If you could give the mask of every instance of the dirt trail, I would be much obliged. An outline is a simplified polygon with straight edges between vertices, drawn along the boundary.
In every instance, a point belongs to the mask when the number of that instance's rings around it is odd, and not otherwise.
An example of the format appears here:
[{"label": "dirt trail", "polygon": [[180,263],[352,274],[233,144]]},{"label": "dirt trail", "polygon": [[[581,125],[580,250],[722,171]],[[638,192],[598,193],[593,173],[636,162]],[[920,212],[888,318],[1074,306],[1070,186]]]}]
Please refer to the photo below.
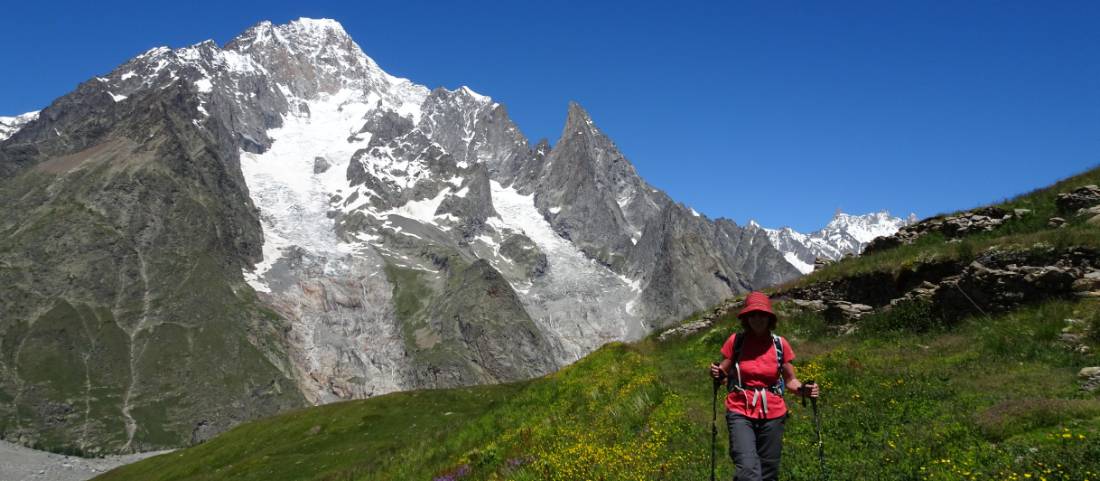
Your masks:
[{"label": "dirt trail", "polygon": [[169,451],[143,453],[121,456],[110,456],[102,458],[83,458],[58,454],[30,449],[4,441],[0,441],[0,481],[85,481],[116,467]]}]

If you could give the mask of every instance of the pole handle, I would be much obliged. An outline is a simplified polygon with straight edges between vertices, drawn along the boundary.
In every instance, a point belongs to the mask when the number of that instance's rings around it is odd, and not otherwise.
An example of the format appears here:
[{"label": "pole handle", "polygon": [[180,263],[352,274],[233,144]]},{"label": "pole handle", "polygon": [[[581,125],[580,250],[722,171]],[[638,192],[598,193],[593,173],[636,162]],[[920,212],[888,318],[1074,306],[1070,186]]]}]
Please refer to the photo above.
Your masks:
[{"label": "pole handle", "polygon": [[[811,386],[815,385],[815,381],[811,380],[809,380],[804,383],[803,382],[803,387],[807,386]],[[801,398],[802,406],[806,408],[806,397],[808,396],[802,395],[802,400]],[[813,401],[812,397],[811,400]]]}]

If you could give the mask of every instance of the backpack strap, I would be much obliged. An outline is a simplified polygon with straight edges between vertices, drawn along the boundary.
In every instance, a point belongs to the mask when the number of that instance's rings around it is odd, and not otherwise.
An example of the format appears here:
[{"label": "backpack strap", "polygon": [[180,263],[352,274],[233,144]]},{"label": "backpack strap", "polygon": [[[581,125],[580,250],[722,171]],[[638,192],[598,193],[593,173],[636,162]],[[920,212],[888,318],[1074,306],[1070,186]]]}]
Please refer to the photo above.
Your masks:
[{"label": "backpack strap", "polygon": [[727,389],[729,392],[742,390],[741,374],[740,372],[739,363],[744,343],[746,336],[742,333],[736,333],[734,336],[733,356],[732,360],[736,373],[736,380],[731,376],[727,376]]},{"label": "backpack strap", "polygon": [[783,374],[782,370],[784,362],[784,354],[782,338],[776,334],[772,334],[773,342],[775,348],[777,360],[777,384],[772,388],[781,395],[784,393],[785,384],[783,378]]}]

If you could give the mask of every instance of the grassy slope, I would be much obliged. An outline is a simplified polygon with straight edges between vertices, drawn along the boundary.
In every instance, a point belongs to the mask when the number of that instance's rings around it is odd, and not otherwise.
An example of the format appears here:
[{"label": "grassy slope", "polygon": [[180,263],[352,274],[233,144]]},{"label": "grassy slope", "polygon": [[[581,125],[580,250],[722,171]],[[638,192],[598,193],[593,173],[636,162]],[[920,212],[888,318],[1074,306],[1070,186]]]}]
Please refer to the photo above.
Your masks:
[{"label": "grassy slope", "polygon": [[[687,338],[661,343],[652,337],[637,343],[609,345],[553,375],[526,382],[466,389],[410,392],[296,411],[241,426],[205,444],[130,465],[102,476],[102,480],[322,479],[341,480],[468,479],[704,479],[709,476],[711,387],[703,371],[735,324],[727,317],[710,329]],[[826,456],[833,479],[1042,479],[1100,479],[1100,400],[1079,390],[1075,374],[1080,367],[1100,364],[1100,302],[1093,300],[1052,302],[989,318],[973,318],[949,328],[930,326],[919,306],[866,318],[858,335],[840,338],[827,336],[820,316],[792,311],[785,313],[779,330],[793,342],[802,379],[818,379],[825,391],[821,403]],[[1040,240],[1062,244],[1098,244],[1100,237],[1080,222],[1062,230],[1044,230],[1046,219],[1054,214],[1054,194],[1100,180],[1098,169],[1001,204],[1008,208],[1032,208],[1034,216],[954,245],[932,238],[913,246],[843,262],[810,277],[810,282],[873,270],[896,270],[936,256],[960,256],[989,245],[1024,245]],[[811,410],[792,404],[785,442],[783,479],[818,479],[819,470]],[[1091,326],[1090,355],[1070,351],[1057,340],[1068,318],[1082,319]],[[720,426],[719,477],[732,475]]]},{"label": "grassy slope", "polygon": [[[309,479],[429,479],[468,472],[462,479],[702,479],[709,475],[710,385],[702,371],[734,324],[726,318],[711,330],[679,341],[610,345],[556,374],[530,382],[465,389],[403,393],[297,411],[241,426],[207,443],[124,467],[99,478],[104,480]],[[1084,318],[1100,330],[1100,306],[1092,302],[1053,302],[991,319],[974,319],[953,329],[918,334],[881,328],[845,338],[826,338],[821,319],[809,314],[788,315],[781,331],[792,340],[803,378],[816,377],[826,391],[821,406],[829,467],[835,479],[976,479],[1047,474],[1048,479],[1095,479],[1100,470],[1100,400],[1078,390],[1074,374],[1080,366],[1100,363],[1098,356],[1076,354],[1058,345],[1064,318]],[[818,468],[810,410],[792,405],[783,467],[785,479],[817,479]],[[720,438],[719,471],[724,478],[732,473]],[[1096,353],[1097,339],[1089,339]]]}]

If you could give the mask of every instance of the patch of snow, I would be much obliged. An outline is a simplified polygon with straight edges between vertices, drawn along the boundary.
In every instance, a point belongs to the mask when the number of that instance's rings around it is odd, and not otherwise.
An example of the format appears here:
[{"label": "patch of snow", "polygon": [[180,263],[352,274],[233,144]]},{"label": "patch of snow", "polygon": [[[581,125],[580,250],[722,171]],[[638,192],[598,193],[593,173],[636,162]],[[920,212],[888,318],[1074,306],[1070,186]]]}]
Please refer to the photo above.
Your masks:
[{"label": "patch of snow", "polygon": [[107,93],[109,94],[116,103],[124,100],[128,97],[124,95],[118,95],[108,91]]},{"label": "patch of snow", "polygon": [[[534,195],[522,195],[512,187],[506,188],[493,179],[490,185],[494,207],[498,215],[488,219],[487,224],[501,232],[520,232],[532,240],[547,257],[548,271],[544,276],[532,280],[517,292],[532,318],[540,328],[550,332],[551,338],[560,339],[565,350],[564,362],[572,362],[609,341],[640,339],[647,331],[639,314],[632,308],[640,297],[641,283],[618,274],[589,258],[574,245],[557,234],[534,205]],[[515,286],[527,281],[509,280]]]},{"label": "patch of snow", "polygon": [[200,93],[208,93],[212,91],[212,81],[208,78],[203,78],[195,81],[194,84]]},{"label": "patch of snow", "polygon": [[436,212],[446,196],[450,192],[450,188],[443,188],[435,197],[418,200],[413,200],[395,209],[383,213],[383,215],[398,215],[424,223],[431,224],[436,216]]},{"label": "patch of snow", "polygon": [[138,58],[143,58],[153,56],[157,56],[167,52],[171,52],[171,49],[165,46],[159,46],[150,49],[143,53],[138,56]]},{"label": "patch of snow", "polygon": [[796,254],[792,252],[784,252],[784,258],[797,269],[804,274],[808,274],[814,270],[814,266],[805,262],[798,258]]},{"label": "patch of snow", "polygon": [[[441,214],[435,215],[435,219],[452,223],[460,223],[461,219],[449,213],[445,213]],[[449,229],[445,226],[440,225],[439,227],[444,230]]]},{"label": "patch of snow", "polygon": [[265,68],[259,64],[249,55],[242,54],[238,52],[230,50],[223,50],[220,57],[228,69],[232,72],[240,73],[244,74],[260,72],[266,74],[267,72]]},{"label": "patch of snow", "polygon": [[[310,113],[307,117],[291,114],[284,116],[282,127],[269,130],[268,135],[273,141],[271,148],[261,154],[241,151],[241,167],[254,203],[260,211],[264,236],[263,259],[252,272],[245,272],[246,280],[257,290],[271,292],[263,277],[290,246],[297,246],[317,255],[338,258],[352,252],[352,247],[336,238],[333,220],[327,217],[330,195],[340,188],[348,188],[345,174],[349,159],[362,145],[346,141],[351,129],[357,129],[362,117],[373,107],[357,100],[355,92],[341,91],[335,94],[307,102]],[[313,159],[319,156],[327,158],[332,165],[325,173],[313,174]]]},{"label": "patch of snow", "polygon": [[482,95],[475,92],[467,86],[461,86],[460,90],[471,97],[476,101],[483,104],[491,102],[491,98],[487,96]]}]

